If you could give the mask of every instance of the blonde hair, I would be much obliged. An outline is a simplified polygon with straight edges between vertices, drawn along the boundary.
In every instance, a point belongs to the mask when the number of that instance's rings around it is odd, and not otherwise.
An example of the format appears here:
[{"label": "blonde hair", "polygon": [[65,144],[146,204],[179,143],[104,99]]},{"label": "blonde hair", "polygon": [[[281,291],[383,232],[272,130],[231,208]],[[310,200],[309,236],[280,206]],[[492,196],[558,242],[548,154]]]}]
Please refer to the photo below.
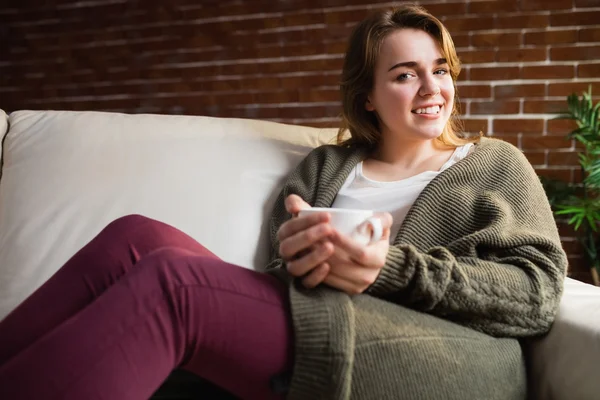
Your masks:
[{"label": "blonde hair", "polygon": [[[425,31],[439,44],[443,56],[447,61],[451,77],[454,83],[455,93],[454,106],[449,119],[442,133],[436,140],[441,144],[454,147],[479,140],[479,138],[463,138],[463,127],[459,117],[459,103],[456,88],[456,81],[461,69],[460,61],[449,32],[441,22],[422,7],[415,5],[405,5],[394,9],[375,12],[357,25],[351,35],[345,57],[340,86],[342,102],[342,122],[337,135],[337,144],[342,145],[365,145],[373,147],[379,143],[381,134],[375,113],[365,110],[365,104],[374,84],[374,71],[383,41],[391,33],[399,29],[410,28]],[[348,131],[351,138],[345,140]]]}]

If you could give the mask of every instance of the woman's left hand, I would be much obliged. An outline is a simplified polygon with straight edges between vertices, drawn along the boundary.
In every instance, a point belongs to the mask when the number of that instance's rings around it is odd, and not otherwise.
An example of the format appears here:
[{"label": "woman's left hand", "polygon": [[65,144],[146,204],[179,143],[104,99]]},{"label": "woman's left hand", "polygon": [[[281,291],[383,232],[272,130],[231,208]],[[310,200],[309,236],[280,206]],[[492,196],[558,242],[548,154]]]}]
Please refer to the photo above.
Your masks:
[{"label": "woman's left hand", "polygon": [[350,295],[360,294],[374,283],[385,263],[389,247],[389,240],[392,217],[388,212],[375,215],[382,220],[383,233],[380,240],[366,246],[357,242],[348,236],[336,231],[331,240],[334,245],[334,254],[326,261],[330,268],[328,274],[322,282]]}]

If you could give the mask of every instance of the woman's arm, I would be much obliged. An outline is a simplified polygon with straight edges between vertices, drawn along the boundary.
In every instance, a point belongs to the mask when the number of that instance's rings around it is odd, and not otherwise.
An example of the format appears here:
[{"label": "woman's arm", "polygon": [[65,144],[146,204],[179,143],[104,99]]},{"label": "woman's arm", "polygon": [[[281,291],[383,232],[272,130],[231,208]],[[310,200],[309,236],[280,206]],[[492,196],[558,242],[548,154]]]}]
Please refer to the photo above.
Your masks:
[{"label": "woman's arm", "polygon": [[[390,247],[384,265],[375,281],[365,293],[438,315],[495,336],[526,336],[542,334],[549,330],[558,308],[568,263],[545,192],[536,173],[522,153],[511,145],[491,143],[483,153],[469,155],[475,159],[453,171],[445,182],[468,182],[463,184],[437,186],[434,197],[429,190],[430,197],[444,201],[420,204],[406,227],[395,246]],[[423,242],[440,231],[450,238],[447,242],[424,246]]]},{"label": "woman's arm", "polygon": [[545,238],[528,235],[530,239],[513,244],[498,253],[490,253],[481,257],[466,257],[454,256],[446,247],[434,248],[422,253],[411,245],[391,246],[386,262],[375,282],[369,287],[366,293],[437,315],[495,336],[531,336],[548,332],[554,319],[562,292],[566,263],[566,258],[561,248]]}]

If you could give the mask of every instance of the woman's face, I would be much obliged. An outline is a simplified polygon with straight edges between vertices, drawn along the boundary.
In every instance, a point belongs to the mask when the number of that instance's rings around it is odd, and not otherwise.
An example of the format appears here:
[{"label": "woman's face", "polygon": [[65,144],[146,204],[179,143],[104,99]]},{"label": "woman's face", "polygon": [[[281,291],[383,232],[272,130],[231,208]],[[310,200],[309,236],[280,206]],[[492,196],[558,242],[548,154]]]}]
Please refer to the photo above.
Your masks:
[{"label": "woman's face", "polygon": [[414,29],[400,29],[391,33],[384,39],[374,73],[374,86],[365,105],[366,109],[377,114],[382,134],[396,136],[410,141],[434,139],[441,134],[452,112],[455,92],[448,65],[442,54],[436,41],[426,32]]}]

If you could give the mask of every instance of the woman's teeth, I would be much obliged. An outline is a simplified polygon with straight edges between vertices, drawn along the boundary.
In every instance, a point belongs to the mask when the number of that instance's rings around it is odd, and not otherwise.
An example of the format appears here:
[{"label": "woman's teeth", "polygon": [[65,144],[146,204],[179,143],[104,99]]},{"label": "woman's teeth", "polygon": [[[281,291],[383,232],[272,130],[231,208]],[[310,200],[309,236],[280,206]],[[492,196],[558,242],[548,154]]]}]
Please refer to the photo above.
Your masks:
[{"label": "woman's teeth", "polygon": [[420,108],[413,111],[413,112],[417,114],[438,114],[440,111],[441,107],[439,106],[432,106],[434,107]]}]

